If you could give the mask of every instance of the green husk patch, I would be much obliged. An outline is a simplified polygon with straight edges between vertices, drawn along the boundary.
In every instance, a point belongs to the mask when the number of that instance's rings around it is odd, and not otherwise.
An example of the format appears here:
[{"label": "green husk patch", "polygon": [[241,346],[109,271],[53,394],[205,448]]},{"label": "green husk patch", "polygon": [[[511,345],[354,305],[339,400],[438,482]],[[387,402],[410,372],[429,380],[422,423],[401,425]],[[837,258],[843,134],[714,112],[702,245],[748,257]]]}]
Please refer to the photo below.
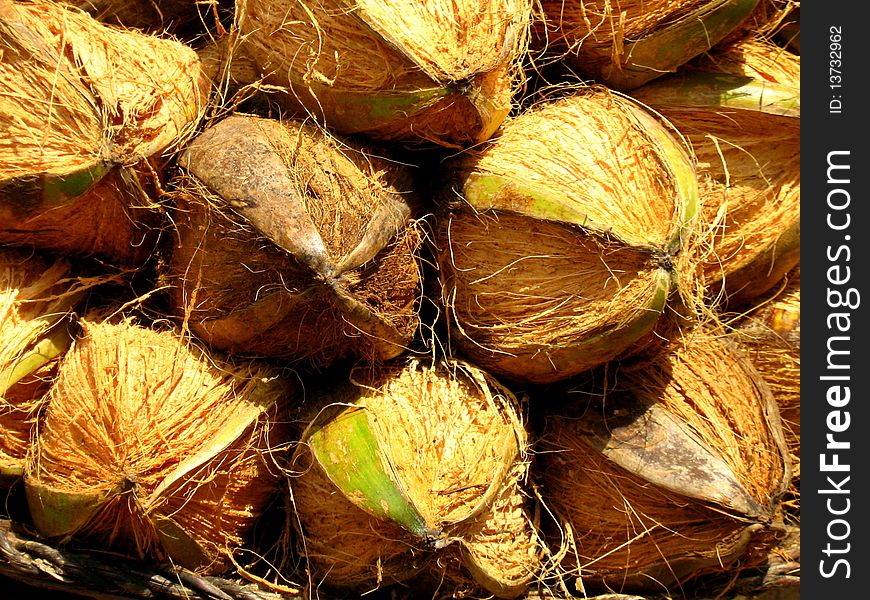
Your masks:
[{"label": "green husk patch", "polygon": [[442,301],[446,308],[451,338],[461,353],[494,373],[517,380],[544,383],[567,378],[613,359],[650,334],[673,299],[691,307],[699,305],[690,253],[682,250],[695,242],[693,226],[697,205],[694,171],[688,153],[674,134],[632,101],[598,86],[541,103],[507,122],[491,143],[464,152],[445,163],[435,239]]},{"label": "green husk patch", "polygon": [[181,173],[173,181],[179,211],[177,219],[178,236],[166,274],[177,313],[196,335],[215,347],[239,354],[284,358],[323,368],[342,358],[357,357],[381,361],[397,356],[411,343],[418,327],[417,303],[421,286],[416,254],[423,238],[412,213],[414,199],[409,168],[385,157],[377,149],[340,140],[311,124],[239,115],[227,118],[203,132],[180,156]]}]

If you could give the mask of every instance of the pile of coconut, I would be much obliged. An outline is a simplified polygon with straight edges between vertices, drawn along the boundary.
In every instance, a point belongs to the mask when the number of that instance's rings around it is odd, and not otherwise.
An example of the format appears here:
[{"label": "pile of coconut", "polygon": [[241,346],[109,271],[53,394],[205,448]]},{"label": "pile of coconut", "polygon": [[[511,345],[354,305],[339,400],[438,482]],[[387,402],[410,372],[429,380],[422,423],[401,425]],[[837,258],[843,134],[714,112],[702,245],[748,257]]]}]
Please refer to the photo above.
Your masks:
[{"label": "pile of coconut", "polygon": [[[225,600],[295,598],[620,598],[727,597],[739,580],[794,585],[793,576],[763,577],[800,522],[800,108],[799,3],[784,0],[602,1],[460,0],[172,0],[0,0],[0,501],[0,572],[33,584],[110,597],[148,598],[172,585]],[[73,554],[112,569],[116,556],[155,573],[121,591],[84,576]]]}]

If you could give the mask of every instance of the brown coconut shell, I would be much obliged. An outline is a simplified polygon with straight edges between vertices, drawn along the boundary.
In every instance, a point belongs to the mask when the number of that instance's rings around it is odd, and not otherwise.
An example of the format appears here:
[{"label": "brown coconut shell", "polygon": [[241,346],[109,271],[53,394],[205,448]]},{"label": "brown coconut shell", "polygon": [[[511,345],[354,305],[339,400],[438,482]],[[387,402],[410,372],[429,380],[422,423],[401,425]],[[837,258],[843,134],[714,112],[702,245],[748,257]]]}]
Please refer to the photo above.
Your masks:
[{"label": "brown coconut shell", "polygon": [[15,249],[0,248],[0,476],[22,475],[26,452],[30,445],[35,423],[56,370],[58,362],[71,344],[74,334],[73,323],[76,309],[82,302],[90,283],[74,274],[71,264],[65,259],[33,254]]},{"label": "brown coconut shell", "polygon": [[534,23],[532,49],[538,63],[558,62],[578,73],[617,90],[628,91],[670,72],[714,46],[739,26],[756,7],[760,0],[625,0],[615,3],[605,0],[541,0],[540,14]]},{"label": "brown coconut shell", "polygon": [[247,533],[279,490],[280,472],[271,455],[287,442],[282,412],[294,392],[288,381],[269,368],[253,363],[232,364],[199,349],[173,330],[147,328],[128,318],[110,321],[92,317],[82,319],[83,332],[62,360],[35,443],[28,454],[24,481],[30,511],[39,534],[58,543],[70,543],[120,552],[148,561],[167,561],[204,573],[220,573],[231,567],[234,553],[245,547]]},{"label": "brown coconut shell", "polygon": [[438,0],[427,2],[405,2],[401,0],[355,0],[351,2],[320,0],[313,2],[246,0],[237,3],[237,26],[247,52],[253,58],[269,83],[290,89],[277,99],[316,118],[343,135],[361,133],[377,139],[418,141],[424,140],[447,146],[468,145],[488,138],[512,108],[512,95],[523,81],[519,68],[526,47],[532,7],[531,0]]},{"label": "brown coconut shell", "polygon": [[166,153],[190,134],[207,99],[210,84],[201,71],[196,52],[176,41],[108,27],[83,12],[48,1],[15,2],[0,1],[3,61],[0,65],[0,165],[0,242],[80,255],[95,255],[112,263],[137,266],[150,256],[166,216],[153,198]]},{"label": "brown coconut shell", "polygon": [[784,503],[790,510],[790,515],[799,519],[800,444],[800,381],[800,269],[798,265],[783,281],[782,286],[757,306],[734,322],[734,336],[746,351],[755,367],[763,377],[770,388],[779,408],[786,442],[793,467],[792,478]]},{"label": "brown coconut shell", "polygon": [[535,464],[542,500],[555,517],[554,542],[561,540],[566,552],[557,570],[565,578],[578,577],[587,591],[605,588],[616,591],[677,593],[683,585],[704,574],[734,573],[762,562],[776,543],[782,527],[778,506],[791,474],[779,414],[769,388],[739,347],[719,331],[697,330],[651,360],[614,366],[616,373],[606,386],[584,387],[544,417]]},{"label": "brown coconut shell", "polygon": [[[510,599],[523,593],[540,570],[541,546],[522,491],[528,471],[526,435],[517,398],[479,368],[456,361],[427,366],[413,360],[373,370],[354,370],[349,383],[332,386],[317,402],[326,409],[311,421],[293,458],[294,476],[289,480],[294,502],[290,525],[297,529],[301,541],[300,552],[307,557],[315,582],[346,591],[363,592],[421,575],[425,569],[445,586],[461,586],[472,579],[475,591]],[[461,570],[452,571],[441,558],[449,556],[462,562]]]},{"label": "brown coconut shell", "polygon": [[613,359],[650,334],[672,299],[694,305],[693,266],[684,260],[690,254],[679,249],[691,240],[691,226],[697,206],[694,170],[686,149],[671,131],[632,101],[601,87],[591,87],[536,106],[508,121],[492,142],[464,152],[446,163],[442,175],[448,183],[442,193],[435,234],[441,291],[451,337],[458,351],[493,373],[525,382],[544,383],[565,379]]},{"label": "brown coconut shell", "polygon": [[412,181],[407,167],[376,154],[378,150],[340,140],[311,124],[239,115],[224,119],[198,136],[180,156],[181,173],[174,181],[178,207],[177,223],[178,237],[167,272],[175,307],[192,331],[213,346],[237,354],[265,356],[303,361],[322,368],[340,359],[352,357],[380,360],[396,357],[412,342],[419,322],[416,308],[421,286],[417,255],[422,236],[412,216]]},{"label": "brown coconut shell", "polygon": [[769,42],[750,38],[722,47],[687,66],[682,73],[659,80],[634,91],[632,95],[668,118],[689,140],[697,157],[703,220],[712,233],[712,252],[700,262],[700,275],[710,298],[733,308],[747,303],[769,290],[799,263],[800,255],[800,58]]}]

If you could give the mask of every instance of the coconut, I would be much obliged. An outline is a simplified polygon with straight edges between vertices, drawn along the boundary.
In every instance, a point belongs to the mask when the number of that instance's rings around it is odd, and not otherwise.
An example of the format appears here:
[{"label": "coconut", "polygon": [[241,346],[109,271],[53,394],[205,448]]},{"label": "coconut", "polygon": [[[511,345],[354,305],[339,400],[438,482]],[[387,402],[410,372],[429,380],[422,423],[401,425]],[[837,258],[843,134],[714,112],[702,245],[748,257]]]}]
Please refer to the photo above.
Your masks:
[{"label": "coconut", "polygon": [[407,362],[367,370],[355,369],[349,381],[323,390],[317,405],[326,407],[310,422],[292,459],[294,476],[289,479],[294,501],[290,523],[299,533],[301,548],[318,583],[347,591],[364,592],[420,574],[426,568],[441,570],[449,585],[453,575],[435,558],[449,552],[461,558],[464,576],[498,598],[513,598],[523,593],[540,569],[540,547],[521,488],[527,473],[526,435],[517,398],[479,368],[454,360],[428,367],[411,358]]},{"label": "coconut", "polygon": [[755,367],[761,374],[770,388],[777,403],[782,420],[784,433],[793,467],[792,481],[787,493],[785,503],[790,509],[790,515],[799,519],[800,441],[800,272],[799,265],[786,276],[781,286],[746,314],[736,319],[734,336],[745,349]]},{"label": "coconut", "polygon": [[711,48],[744,21],[760,0],[626,0],[616,3],[605,0],[541,0],[541,16],[536,22],[532,48],[541,61],[558,61],[584,75],[617,90],[630,90],[669,72]]},{"label": "coconut", "polygon": [[174,32],[199,20],[198,4],[202,4],[216,10],[218,0],[202,3],[195,0],[60,0],[60,3],[76,7],[88,13],[100,21],[110,24],[139,29],[156,34],[169,31]]},{"label": "coconut", "polygon": [[379,149],[340,140],[310,123],[233,115],[204,130],[179,157],[180,175],[172,181],[176,189],[178,237],[166,275],[176,309],[193,332],[214,347],[238,354],[266,356],[305,362],[310,366],[325,367],[343,358],[390,359],[402,353],[413,339],[418,326],[417,303],[421,285],[416,253],[423,237],[412,215],[412,185],[409,168],[380,155]]},{"label": "coconut", "polygon": [[37,247],[67,254],[94,255],[122,265],[139,265],[150,256],[165,216],[152,198],[163,160],[161,156],[190,133],[206,100],[210,83],[200,71],[197,53],[176,41],[107,27],[81,11],[44,1],[14,3],[0,0],[0,50],[3,54],[0,73],[0,243]]},{"label": "coconut", "polygon": [[[799,24],[800,2],[796,0],[759,0],[755,8],[743,22],[721,41],[720,45],[728,44],[743,38],[752,37],[780,41],[787,45],[796,40],[799,45],[799,39],[792,40],[795,33],[799,33]],[[795,51],[799,52],[799,47]]]},{"label": "coconut", "polygon": [[89,284],[73,274],[72,267],[66,259],[37,255],[13,249],[0,248],[0,474],[13,476],[22,474],[25,455],[30,443],[33,427],[60,358],[72,342],[73,331],[70,326],[76,309],[83,299]]},{"label": "coconut", "polygon": [[697,198],[694,170],[686,149],[671,131],[633,101],[601,87],[591,87],[539,104],[507,122],[498,137],[445,163],[436,232],[440,286],[451,336],[458,350],[478,365],[498,375],[527,382],[546,383],[567,378],[613,359],[650,334],[671,300],[681,295],[684,305],[693,304],[693,266],[684,260],[689,254],[680,250],[690,239]]},{"label": "coconut", "polygon": [[201,350],[173,330],[144,327],[129,317],[110,320],[90,315],[81,319],[83,332],[63,358],[49,395],[48,408],[27,457],[24,481],[28,504],[37,532],[59,544],[70,542],[121,552],[148,561],[167,561],[204,573],[219,573],[231,566],[234,554],[246,544],[246,534],[279,490],[280,472],[270,454],[286,442],[281,408],[291,397],[292,387],[272,369],[255,363],[233,364]]},{"label": "coconut", "polygon": [[237,3],[237,25],[247,50],[269,83],[290,89],[279,97],[286,104],[305,111],[341,134],[362,133],[377,139],[427,141],[449,146],[471,144],[488,138],[512,108],[511,97],[522,81],[519,65],[526,49],[532,2],[528,0],[435,0],[427,2],[408,2],[401,0],[356,0],[350,3],[330,0],[302,3],[292,0],[245,0]]},{"label": "coconut", "polygon": [[746,38],[738,43],[722,47],[677,74],[651,83],[633,92],[633,96],[667,117],[690,141],[697,157],[703,220],[713,233],[712,256],[700,261],[700,274],[712,300],[720,298],[728,306],[735,307],[748,302],[766,292],[800,261],[800,58],[769,42]]},{"label": "coconut", "polygon": [[694,578],[710,573],[735,573],[763,561],[783,528],[778,506],[791,474],[779,414],[770,390],[742,350],[722,332],[703,327],[688,334],[652,359],[613,365],[606,385],[582,386],[558,408],[544,416],[535,465],[542,499],[557,521],[552,534],[567,547],[558,571],[580,578],[586,590],[597,590],[674,592]]}]

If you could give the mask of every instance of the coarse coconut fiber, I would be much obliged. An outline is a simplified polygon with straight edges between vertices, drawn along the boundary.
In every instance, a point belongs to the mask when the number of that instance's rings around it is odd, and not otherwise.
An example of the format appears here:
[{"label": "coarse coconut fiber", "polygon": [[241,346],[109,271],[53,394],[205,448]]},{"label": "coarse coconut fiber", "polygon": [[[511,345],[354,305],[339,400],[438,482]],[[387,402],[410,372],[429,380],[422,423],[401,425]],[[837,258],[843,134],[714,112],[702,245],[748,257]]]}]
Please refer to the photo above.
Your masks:
[{"label": "coarse coconut fiber", "polygon": [[450,337],[463,354],[493,374],[541,384],[564,379],[609,361],[651,334],[669,304],[699,305],[691,254],[683,248],[695,242],[692,227],[697,201],[694,170],[689,155],[677,136],[631,100],[599,86],[579,89],[564,97],[543,102],[507,122],[492,142],[463,152],[445,164],[443,173],[446,183],[440,197],[436,239],[442,302],[446,308]]},{"label": "coarse coconut fiber", "polygon": [[689,140],[697,157],[703,221],[712,233],[712,254],[700,261],[701,276],[711,300],[721,301],[732,308],[748,303],[775,286],[800,260],[800,58],[767,41],[754,38],[746,38],[716,50],[686,66],[681,73],[653,82],[633,92],[633,96],[667,117]]},{"label": "coarse coconut fiber", "polygon": [[218,0],[202,3],[195,0],[60,0],[60,3],[76,7],[88,13],[98,20],[105,23],[143,30],[155,34],[170,31],[174,31],[198,19],[197,5],[216,7]]},{"label": "coarse coconut fiber", "polygon": [[669,72],[714,46],[745,20],[760,0],[624,0],[615,3],[608,0],[542,0],[540,17],[535,21],[532,48],[539,61],[547,62],[556,60],[586,76],[617,90],[630,90]]},{"label": "coarse coconut fiber", "polygon": [[153,184],[162,166],[163,156],[191,132],[205,103],[211,84],[201,72],[196,52],[176,41],[106,26],[79,10],[51,2],[0,2],[0,7],[0,49],[3,55],[0,71],[0,243],[30,246],[79,255],[93,255],[122,265],[139,265],[151,255],[159,228],[164,225],[162,209],[152,200]]},{"label": "coarse coconut fiber", "polygon": [[168,561],[204,573],[220,573],[232,566],[233,554],[246,545],[246,534],[277,491],[280,474],[271,454],[288,441],[283,437],[282,409],[292,393],[289,384],[268,368],[251,363],[234,365],[205,354],[176,332],[137,325],[131,318],[104,319],[91,316],[81,320],[83,331],[61,362],[35,442],[28,454],[25,473],[25,489],[34,523],[40,534],[54,541],[122,552],[146,561]]},{"label": "coarse coconut fiber", "polygon": [[84,298],[88,284],[74,275],[67,259],[43,256],[15,249],[0,248],[0,475],[18,475],[22,473],[25,455],[30,445],[33,427],[57,367],[57,363],[72,341],[71,321],[75,318],[74,311]]},{"label": "coarse coconut fiber", "polygon": [[311,123],[233,115],[209,127],[180,156],[181,173],[173,180],[178,207],[176,240],[167,274],[176,310],[193,332],[213,346],[236,354],[266,356],[304,362],[321,369],[343,358],[358,357],[381,361],[397,356],[412,342],[419,323],[417,307],[421,286],[417,255],[423,236],[414,219],[412,181],[408,167],[384,157],[378,149],[337,139]]},{"label": "coarse coconut fiber", "polygon": [[[425,572],[443,586],[487,592],[506,599],[521,595],[540,569],[541,548],[523,491],[528,465],[526,457],[527,439],[517,399],[483,371],[469,364],[453,362],[428,367],[412,359],[404,364],[354,370],[351,383],[327,389],[317,404],[326,408],[311,422],[293,458],[294,476],[289,480],[294,504],[289,526],[298,527],[301,543],[300,552],[308,558],[316,584],[363,593]],[[445,566],[453,558],[462,565],[453,571]]]},{"label": "coarse coconut fiber", "polygon": [[512,108],[512,95],[523,81],[519,65],[527,45],[532,2],[528,0],[436,0],[412,3],[401,0],[319,0],[303,3],[292,0],[244,0],[237,2],[237,24],[245,50],[257,64],[269,83],[290,88],[281,99],[304,110],[341,134],[363,133],[372,138],[415,141],[425,140],[447,146],[466,145],[487,139]]},{"label": "coarse coconut fiber", "polygon": [[609,386],[577,389],[562,406],[545,415],[536,455],[535,471],[543,500],[557,521],[549,530],[555,541],[561,540],[566,552],[558,569],[563,579],[576,576],[586,590],[682,593],[682,587],[701,574],[735,572],[762,562],[775,544],[781,529],[780,502],[791,474],[778,412],[769,388],[737,345],[721,333],[703,328],[653,358],[613,367]]}]

